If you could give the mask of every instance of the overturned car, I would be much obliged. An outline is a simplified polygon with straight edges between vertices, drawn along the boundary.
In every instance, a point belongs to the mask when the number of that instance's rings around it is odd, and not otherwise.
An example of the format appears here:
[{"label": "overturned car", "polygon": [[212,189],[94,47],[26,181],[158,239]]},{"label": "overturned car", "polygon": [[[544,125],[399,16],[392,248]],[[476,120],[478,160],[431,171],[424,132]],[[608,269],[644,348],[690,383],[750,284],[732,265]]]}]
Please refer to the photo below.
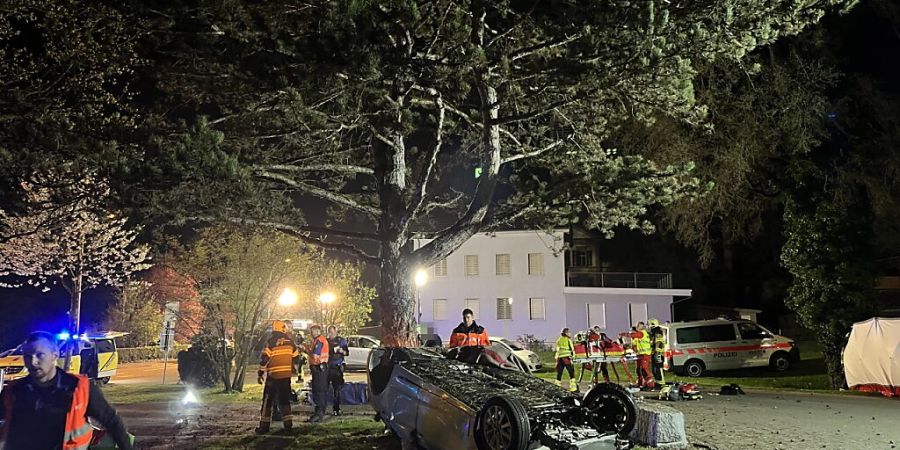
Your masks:
[{"label": "overturned car", "polygon": [[619,437],[628,434],[634,426],[636,414],[635,402],[630,393],[615,384],[597,384],[583,396],[563,389],[533,376],[517,360],[496,347],[465,347],[442,353],[430,348],[381,348],[373,350],[368,360],[368,377],[371,403],[378,416],[404,443],[427,449],[527,450],[542,449],[559,449],[618,450],[630,448],[630,442]]}]

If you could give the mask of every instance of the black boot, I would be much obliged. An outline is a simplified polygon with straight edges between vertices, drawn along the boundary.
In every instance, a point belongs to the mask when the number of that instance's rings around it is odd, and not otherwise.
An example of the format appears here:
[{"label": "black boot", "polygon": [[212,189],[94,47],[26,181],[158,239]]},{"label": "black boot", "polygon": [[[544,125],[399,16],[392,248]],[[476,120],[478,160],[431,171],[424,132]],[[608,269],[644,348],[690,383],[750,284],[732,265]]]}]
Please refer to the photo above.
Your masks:
[{"label": "black boot", "polygon": [[255,433],[258,435],[264,434],[269,432],[270,431],[270,427],[269,423],[263,423],[261,422],[259,426],[255,429]]}]

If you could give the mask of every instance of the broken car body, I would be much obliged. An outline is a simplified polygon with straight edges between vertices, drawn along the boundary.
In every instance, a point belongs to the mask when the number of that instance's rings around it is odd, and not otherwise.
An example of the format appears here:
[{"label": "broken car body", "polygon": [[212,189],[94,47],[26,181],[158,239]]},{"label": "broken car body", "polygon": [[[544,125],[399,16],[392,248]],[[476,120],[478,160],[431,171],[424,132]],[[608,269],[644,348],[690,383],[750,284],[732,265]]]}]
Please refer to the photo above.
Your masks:
[{"label": "broken car body", "polygon": [[381,348],[372,350],[368,365],[370,402],[381,420],[403,441],[428,449],[522,450],[529,449],[609,449],[626,448],[630,445],[616,436],[627,436],[635,424],[635,402],[627,391],[615,384],[601,384],[594,387],[583,396],[563,389],[530,375],[500,348],[463,347],[443,353],[427,348]]}]

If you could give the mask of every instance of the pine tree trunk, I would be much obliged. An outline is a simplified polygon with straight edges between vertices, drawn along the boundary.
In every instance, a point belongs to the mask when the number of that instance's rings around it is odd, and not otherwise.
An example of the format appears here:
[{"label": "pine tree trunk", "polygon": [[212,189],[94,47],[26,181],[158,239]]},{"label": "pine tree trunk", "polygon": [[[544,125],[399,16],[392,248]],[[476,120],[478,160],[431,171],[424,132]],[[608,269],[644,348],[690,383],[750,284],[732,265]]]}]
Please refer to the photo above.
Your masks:
[{"label": "pine tree trunk", "polygon": [[418,346],[417,325],[415,317],[415,294],[412,277],[412,270],[397,257],[384,260],[381,273],[381,289],[379,293],[379,303],[381,308],[383,332],[382,344],[389,347],[409,347]]}]

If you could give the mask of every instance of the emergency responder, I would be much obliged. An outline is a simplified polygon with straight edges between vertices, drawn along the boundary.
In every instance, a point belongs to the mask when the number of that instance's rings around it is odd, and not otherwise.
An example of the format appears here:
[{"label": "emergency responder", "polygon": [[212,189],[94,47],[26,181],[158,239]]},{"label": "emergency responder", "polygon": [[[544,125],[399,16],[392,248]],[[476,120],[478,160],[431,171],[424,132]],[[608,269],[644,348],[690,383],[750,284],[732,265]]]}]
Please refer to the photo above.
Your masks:
[{"label": "emergency responder", "polygon": [[59,348],[56,339],[51,333],[35,332],[29,335],[22,347],[24,364],[28,371],[28,376],[12,382],[0,395],[3,407],[0,411],[3,425],[0,429],[0,448],[7,450],[57,450],[78,450],[87,449],[93,435],[93,429],[86,419],[90,417],[102,424],[120,449],[132,449],[131,439],[115,410],[108,404],[99,388],[83,376],[67,373],[57,367]]},{"label": "emergency responder", "polygon": [[651,344],[650,335],[647,330],[644,322],[638,322],[632,332],[619,333],[623,337],[630,337],[632,340],[632,346],[637,356],[638,387],[645,389],[653,389],[656,385],[650,369],[650,360],[652,348]]},{"label": "emergency responder", "polygon": [[482,346],[486,346],[490,345],[488,335],[485,329],[477,324],[474,320],[474,312],[467,308],[462,311],[463,320],[453,331],[450,338],[449,347]]},{"label": "emergency responder", "polygon": [[651,365],[652,373],[655,379],[665,383],[663,371],[663,367],[665,358],[665,339],[663,331],[657,319],[653,318],[648,321],[651,344]]},{"label": "emergency responder", "polygon": [[344,385],[345,356],[349,355],[348,341],[339,335],[336,326],[332,325],[328,327],[327,334],[330,351],[328,363],[328,382],[333,391],[333,411],[332,415],[337,416],[341,415],[340,403],[341,397],[341,391]]},{"label": "emergency responder", "polygon": [[324,419],[325,407],[328,385],[328,363],[330,352],[328,340],[322,334],[321,326],[317,325],[311,325],[310,330],[312,340],[307,346],[307,353],[309,357],[310,371],[312,379],[312,391],[313,401],[315,408],[314,414],[306,422],[320,422]]},{"label": "emergency responder", "polygon": [[275,320],[272,325],[272,333],[261,354],[258,372],[258,383],[263,384],[265,375],[265,382],[259,427],[255,430],[258,435],[269,431],[274,407],[277,403],[282,416],[284,430],[292,430],[292,414],[290,400],[292,376],[296,373],[296,367],[299,360],[299,351],[292,339],[286,333],[286,327],[283,321]]},{"label": "emergency responder", "polygon": [[568,372],[570,378],[569,385],[569,390],[573,392],[578,390],[577,382],[575,379],[575,371],[572,359],[574,356],[574,345],[571,339],[569,328],[564,328],[556,343],[556,350],[555,357],[557,361],[556,372],[556,386],[561,386],[562,373],[564,369]]}]

